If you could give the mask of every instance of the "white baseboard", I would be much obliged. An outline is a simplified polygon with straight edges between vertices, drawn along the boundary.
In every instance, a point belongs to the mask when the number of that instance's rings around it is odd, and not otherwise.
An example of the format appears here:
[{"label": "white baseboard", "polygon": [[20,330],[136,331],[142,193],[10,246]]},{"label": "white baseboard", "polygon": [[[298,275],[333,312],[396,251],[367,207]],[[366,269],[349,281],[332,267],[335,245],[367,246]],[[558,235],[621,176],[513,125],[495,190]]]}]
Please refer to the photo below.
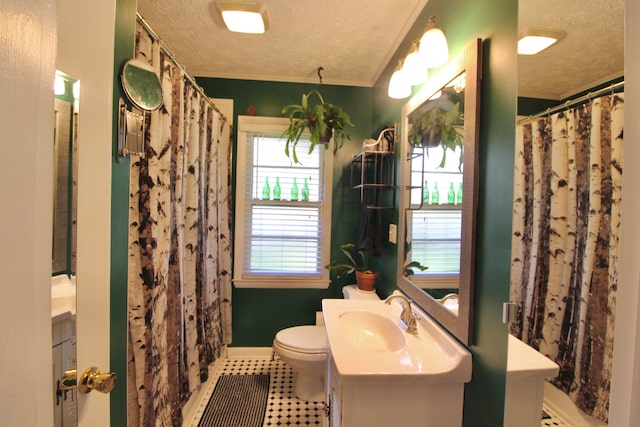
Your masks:
[{"label": "white baseboard", "polygon": [[271,359],[273,354],[272,347],[229,347],[227,352],[227,356],[229,359],[248,358],[264,358]]}]

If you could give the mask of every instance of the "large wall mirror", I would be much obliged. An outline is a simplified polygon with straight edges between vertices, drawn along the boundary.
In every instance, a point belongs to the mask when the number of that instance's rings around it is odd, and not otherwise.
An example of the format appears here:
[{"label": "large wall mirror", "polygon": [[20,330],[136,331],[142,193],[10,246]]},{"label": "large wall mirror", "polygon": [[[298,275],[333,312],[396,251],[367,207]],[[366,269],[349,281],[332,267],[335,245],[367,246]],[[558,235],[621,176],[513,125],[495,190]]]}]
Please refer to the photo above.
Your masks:
[{"label": "large wall mirror", "polygon": [[[459,57],[449,63],[404,106],[402,112],[402,134],[400,176],[400,207],[399,232],[401,237],[398,254],[398,287],[465,344],[471,344],[472,324],[475,247],[475,224],[478,190],[478,156],[479,102],[481,67],[481,40],[477,39]],[[413,261],[428,268],[423,271],[407,268]]]}]

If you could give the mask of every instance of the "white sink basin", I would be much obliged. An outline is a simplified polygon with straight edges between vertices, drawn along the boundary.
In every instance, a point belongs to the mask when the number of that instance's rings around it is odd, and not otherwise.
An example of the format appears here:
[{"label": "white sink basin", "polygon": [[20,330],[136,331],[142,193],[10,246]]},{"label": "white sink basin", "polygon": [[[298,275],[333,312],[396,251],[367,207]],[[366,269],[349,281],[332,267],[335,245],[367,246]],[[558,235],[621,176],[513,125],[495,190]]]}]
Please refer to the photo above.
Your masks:
[{"label": "white sink basin", "polygon": [[331,355],[340,374],[347,377],[365,377],[392,376],[396,379],[411,381],[418,380],[422,383],[467,382],[471,380],[471,354],[445,331],[435,324],[429,316],[414,309],[419,315],[417,335],[407,333],[398,323],[401,310],[400,299],[394,299],[390,305],[383,301],[363,300],[326,299],[322,302],[324,318]]},{"label": "white sink basin", "polygon": [[362,350],[375,352],[392,351],[396,351],[401,349],[406,345],[406,341],[402,331],[396,325],[392,320],[387,317],[374,312],[361,310],[343,312],[339,317],[340,329],[350,343],[350,344]]},{"label": "white sink basin", "polygon": [[52,278],[51,295],[51,314],[52,320],[62,317],[75,314],[76,306],[76,290],[75,283],[65,275],[60,275]]}]

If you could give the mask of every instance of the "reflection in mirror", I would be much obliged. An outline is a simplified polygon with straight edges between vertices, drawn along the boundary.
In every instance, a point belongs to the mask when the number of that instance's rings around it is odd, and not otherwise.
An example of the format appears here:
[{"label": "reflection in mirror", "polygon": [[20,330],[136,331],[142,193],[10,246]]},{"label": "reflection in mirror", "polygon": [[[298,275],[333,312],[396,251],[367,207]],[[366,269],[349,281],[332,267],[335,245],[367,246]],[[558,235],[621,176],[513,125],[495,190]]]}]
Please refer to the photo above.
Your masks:
[{"label": "reflection in mirror", "polygon": [[[462,341],[469,344],[471,340],[471,333],[475,235],[474,230],[477,195],[477,154],[478,114],[481,40],[476,40],[460,57],[448,64],[403,107],[403,141],[401,150],[401,209],[399,229],[405,243],[398,252],[398,284],[401,289]],[[429,268],[407,276],[404,266],[416,261]]]},{"label": "reflection in mirror", "polygon": [[63,378],[75,378],[76,360],[75,328],[76,286],[75,276],[76,272],[77,176],[77,132],[79,81],[57,70],[55,80],[54,131],[53,150],[54,154],[53,179],[53,215],[51,305],[54,408],[54,427],[77,426],[77,392],[75,387],[68,388],[63,385]]},{"label": "reflection in mirror", "polygon": [[76,222],[75,213],[75,207],[77,202],[75,189],[77,172],[77,164],[74,160],[76,156],[75,131],[77,124],[77,106],[74,97],[74,87],[78,87],[76,81],[60,72],[56,72],[56,92],[54,108],[54,128],[53,207],[52,274],[75,274],[75,226]]},{"label": "reflection in mirror", "polygon": [[410,147],[407,158],[410,170],[408,188],[409,194],[409,205],[405,215],[407,240],[412,245],[407,250],[407,257],[426,266],[427,270],[414,273],[411,281],[440,301],[443,296],[457,291],[459,287],[461,226],[463,192],[464,140],[464,72],[449,82],[440,90],[411,113],[408,118],[408,136]]}]

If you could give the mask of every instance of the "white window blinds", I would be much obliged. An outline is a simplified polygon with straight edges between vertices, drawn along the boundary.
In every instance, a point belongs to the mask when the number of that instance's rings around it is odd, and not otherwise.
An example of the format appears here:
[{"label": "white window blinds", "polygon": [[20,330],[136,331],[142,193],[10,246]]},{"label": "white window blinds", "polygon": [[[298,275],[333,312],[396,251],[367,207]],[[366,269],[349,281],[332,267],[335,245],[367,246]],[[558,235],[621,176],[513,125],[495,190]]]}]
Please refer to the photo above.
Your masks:
[{"label": "white window blinds", "polygon": [[236,259],[234,281],[242,287],[248,281],[253,283],[248,286],[288,287],[287,283],[296,287],[321,287],[313,285],[314,280],[324,280],[328,286],[328,276],[324,267],[328,257],[328,225],[330,221],[330,212],[325,205],[326,195],[324,149],[319,147],[309,154],[309,141],[303,137],[299,142],[296,149],[300,164],[295,164],[284,153],[286,139],[281,139],[281,132],[250,132],[239,132],[239,151],[237,183],[242,199],[237,205],[236,217],[238,221],[236,235],[241,238],[242,244],[236,247]]}]

